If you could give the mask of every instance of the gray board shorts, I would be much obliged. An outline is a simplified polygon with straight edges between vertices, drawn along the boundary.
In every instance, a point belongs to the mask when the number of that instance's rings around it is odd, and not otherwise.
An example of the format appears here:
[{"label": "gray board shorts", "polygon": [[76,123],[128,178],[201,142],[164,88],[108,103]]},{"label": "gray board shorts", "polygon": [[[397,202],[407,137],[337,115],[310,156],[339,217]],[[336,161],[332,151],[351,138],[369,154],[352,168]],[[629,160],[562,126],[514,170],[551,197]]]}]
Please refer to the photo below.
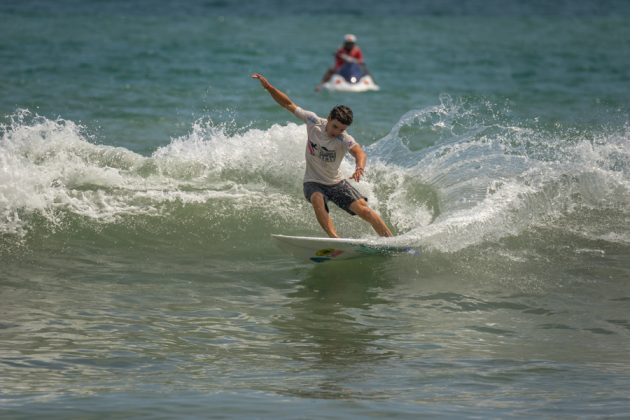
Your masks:
[{"label": "gray board shorts", "polygon": [[362,198],[366,200],[368,199],[345,180],[337,184],[333,185],[326,185],[315,182],[305,182],[303,185],[305,199],[310,202],[310,198],[314,192],[318,192],[323,193],[326,211],[329,212],[328,204],[328,200],[332,201],[336,205],[350,214],[355,216],[355,213],[348,207],[355,201]]}]

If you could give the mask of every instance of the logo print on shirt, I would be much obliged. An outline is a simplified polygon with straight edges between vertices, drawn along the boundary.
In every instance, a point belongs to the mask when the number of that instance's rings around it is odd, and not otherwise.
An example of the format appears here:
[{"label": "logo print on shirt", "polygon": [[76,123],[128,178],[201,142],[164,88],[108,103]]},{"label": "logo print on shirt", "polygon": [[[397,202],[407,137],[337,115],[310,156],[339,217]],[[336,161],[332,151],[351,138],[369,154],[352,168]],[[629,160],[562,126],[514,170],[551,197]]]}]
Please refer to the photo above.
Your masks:
[{"label": "logo print on shirt", "polygon": [[315,150],[317,149],[317,145],[309,140],[308,141],[308,150],[311,155],[315,155]]},{"label": "logo print on shirt", "polygon": [[321,145],[319,152],[319,158],[324,161],[327,162],[334,162],[336,159],[336,151],[334,150],[329,150]]},{"label": "logo print on shirt", "polygon": [[323,146],[319,146],[309,140],[308,143],[308,149],[310,154],[315,156],[318,149],[319,153],[317,156],[323,161],[326,162],[334,162],[336,159],[336,150],[330,150]]}]

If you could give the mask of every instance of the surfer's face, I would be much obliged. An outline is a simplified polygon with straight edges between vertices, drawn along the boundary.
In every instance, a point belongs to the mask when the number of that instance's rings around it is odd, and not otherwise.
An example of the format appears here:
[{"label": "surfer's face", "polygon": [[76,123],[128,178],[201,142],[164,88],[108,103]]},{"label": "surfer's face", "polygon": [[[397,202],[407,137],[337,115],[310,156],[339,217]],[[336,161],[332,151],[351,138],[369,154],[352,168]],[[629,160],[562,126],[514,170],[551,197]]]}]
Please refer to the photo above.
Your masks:
[{"label": "surfer's face", "polygon": [[347,129],[348,125],[346,125],[342,123],[335,119],[328,119],[328,122],[326,126],[326,133],[331,137],[336,137],[340,135]]}]

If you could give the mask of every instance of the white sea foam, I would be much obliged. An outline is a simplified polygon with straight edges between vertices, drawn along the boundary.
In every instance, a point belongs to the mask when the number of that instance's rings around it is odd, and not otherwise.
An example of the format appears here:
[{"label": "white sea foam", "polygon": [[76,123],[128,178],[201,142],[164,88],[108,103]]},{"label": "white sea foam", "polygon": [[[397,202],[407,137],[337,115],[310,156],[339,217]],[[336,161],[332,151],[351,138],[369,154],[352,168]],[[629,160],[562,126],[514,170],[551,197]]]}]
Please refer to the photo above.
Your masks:
[{"label": "white sea foam", "polygon": [[[553,137],[548,133],[532,129],[497,125],[473,125],[456,135],[436,140],[436,145],[415,151],[409,145],[413,137],[425,134],[427,126],[455,131],[453,114],[462,112],[456,107],[435,107],[407,113],[387,136],[370,147],[370,152],[380,160],[378,164],[394,191],[387,205],[391,212],[391,221],[405,231],[402,236],[407,242],[442,251],[454,251],[486,241],[494,241],[507,236],[516,235],[533,226],[562,226],[564,218],[580,210],[601,211],[615,211],[621,214],[612,216],[615,220],[621,217],[627,219],[630,206],[630,145],[627,128],[619,132],[601,134],[595,139],[572,135],[567,138]],[[436,195],[436,206],[418,205],[418,197],[406,198],[408,184],[423,183]],[[618,238],[620,229],[625,231],[621,236],[628,236],[627,225],[622,220],[617,222],[590,220],[587,231],[608,232]],[[578,221],[572,219],[573,228]]]},{"label": "white sea foam", "polygon": [[171,145],[158,149],[151,157],[145,157],[125,149],[93,144],[85,134],[83,128],[70,121],[34,117],[24,110],[14,117],[10,125],[2,127],[0,187],[0,233],[23,234],[28,227],[29,216],[37,214],[54,223],[60,210],[103,222],[114,222],[123,215],[155,215],[160,213],[162,203],[177,201],[184,203],[204,203],[210,200],[227,199],[253,203],[252,196],[268,200],[282,201],[282,195],[276,187],[300,175],[300,148],[295,145],[295,132],[300,131],[296,125],[285,127],[275,126],[266,131],[252,130],[240,135],[226,136],[222,131],[209,126],[196,125],[188,136],[172,140]]}]

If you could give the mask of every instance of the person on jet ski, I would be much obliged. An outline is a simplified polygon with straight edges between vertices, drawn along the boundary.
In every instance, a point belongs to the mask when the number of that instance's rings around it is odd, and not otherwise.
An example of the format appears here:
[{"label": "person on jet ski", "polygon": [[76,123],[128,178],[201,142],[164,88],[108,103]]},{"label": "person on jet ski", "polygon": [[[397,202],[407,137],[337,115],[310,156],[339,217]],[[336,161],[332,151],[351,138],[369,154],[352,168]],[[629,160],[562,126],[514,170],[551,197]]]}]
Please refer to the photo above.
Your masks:
[{"label": "person on jet ski", "polygon": [[330,80],[332,76],[336,72],[346,63],[357,63],[363,68],[366,74],[368,73],[363,60],[363,54],[360,48],[356,43],[356,36],[352,34],[346,34],[344,37],[344,44],[339,48],[335,54],[335,65],[327,70],[320,83],[315,89],[319,91],[324,83]]}]

